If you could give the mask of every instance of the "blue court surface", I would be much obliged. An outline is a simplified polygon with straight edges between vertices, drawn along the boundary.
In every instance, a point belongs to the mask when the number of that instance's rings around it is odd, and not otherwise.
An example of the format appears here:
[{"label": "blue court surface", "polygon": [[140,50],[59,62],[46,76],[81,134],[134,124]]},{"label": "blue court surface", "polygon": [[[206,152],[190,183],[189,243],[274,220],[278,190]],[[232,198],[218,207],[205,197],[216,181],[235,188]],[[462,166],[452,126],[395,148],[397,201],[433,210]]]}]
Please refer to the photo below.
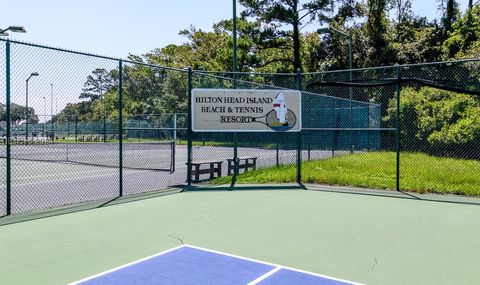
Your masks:
[{"label": "blue court surface", "polygon": [[206,284],[250,284],[273,285],[282,284],[329,285],[360,284],[352,282],[264,262],[189,245],[183,245],[157,254],[78,281],[71,284],[193,284],[197,285]]}]

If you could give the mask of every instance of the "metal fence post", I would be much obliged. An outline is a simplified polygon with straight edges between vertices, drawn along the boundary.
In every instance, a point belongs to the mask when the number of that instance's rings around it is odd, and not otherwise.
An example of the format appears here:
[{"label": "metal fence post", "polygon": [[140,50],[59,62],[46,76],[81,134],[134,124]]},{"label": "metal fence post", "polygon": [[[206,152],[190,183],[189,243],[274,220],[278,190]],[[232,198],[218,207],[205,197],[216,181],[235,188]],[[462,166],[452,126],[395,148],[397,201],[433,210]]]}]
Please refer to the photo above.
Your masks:
[{"label": "metal fence post", "polygon": [[177,113],[174,113],[173,116],[173,141],[176,142],[177,136]]},{"label": "metal fence post", "polygon": [[123,195],[123,61],[119,59],[119,88],[118,111],[119,113],[118,118],[119,128],[118,126],[119,136],[119,196],[122,197]]},{"label": "metal fence post", "polygon": [[[302,164],[302,152],[301,154],[302,146],[302,133],[301,128],[300,130],[297,134],[297,171],[296,176],[297,183],[301,183],[302,179],[301,174],[302,174],[301,170]],[[302,76],[300,68],[298,70],[297,68],[296,79],[296,87],[300,92],[300,98],[301,96],[301,76]],[[302,125],[301,124],[301,121],[299,120],[298,124]],[[301,103],[301,97],[300,99],[299,97],[300,101]],[[300,108],[301,110],[301,105]]]},{"label": "metal fence post", "polygon": [[75,116],[75,142],[78,142],[78,118],[79,117]]},{"label": "metal fence post", "polygon": [[[233,136],[233,155],[234,169],[231,184],[233,186],[235,185],[237,177],[239,173],[239,167],[238,148],[238,133],[234,131]],[[237,89],[237,74],[233,72],[233,89]]]},{"label": "metal fence post", "polygon": [[11,134],[11,109],[10,102],[11,96],[10,73],[10,42],[11,41],[7,40],[6,45],[6,214],[9,215],[11,214],[11,140],[10,142]]},{"label": "metal fence post", "polygon": [[400,141],[400,102],[401,82],[400,84],[401,76],[401,70],[400,66],[397,66],[397,76],[398,82],[396,88],[396,142],[396,191],[400,191],[400,146],[401,148]]},{"label": "metal fence post", "polygon": [[[352,101],[353,101],[353,91],[351,85],[349,88],[349,97],[350,117],[350,133],[349,131],[350,139],[350,153],[353,154],[355,147],[353,141],[353,130],[352,130],[355,126],[354,121]],[[349,40],[349,80],[352,84],[353,80],[353,63],[352,42],[352,31],[350,30],[348,34]]]},{"label": "metal fence post", "polygon": [[[237,69],[237,14],[236,10],[237,0],[233,0],[233,21],[232,19],[233,29],[232,37],[233,43],[233,61],[232,65],[233,77],[233,89],[237,89],[237,73],[236,75]],[[233,146],[234,150],[233,154],[234,164],[234,172],[231,183],[232,187],[236,183],[236,179],[239,171],[238,166],[239,168],[238,151],[238,134],[236,131],[233,135]]]},{"label": "metal fence post", "polygon": [[[107,141],[107,135],[106,120],[106,114],[104,110],[103,117],[103,142],[106,143]],[[105,104],[104,102],[103,104]]]},{"label": "metal fence post", "polygon": [[276,167],[279,167],[280,163],[279,162],[279,147],[280,135],[278,132],[275,136],[276,140]]},{"label": "metal fence post", "polygon": [[55,133],[55,124],[53,116],[51,120],[53,121],[51,122],[52,128],[52,141],[55,141],[55,136],[56,138]]},{"label": "metal fence post", "polygon": [[188,69],[188,103],[187,124],[187,183],[189,187],[192,183],[191,178],[191,172],[192,150],[192,97],[192,69],[190,66]]}]

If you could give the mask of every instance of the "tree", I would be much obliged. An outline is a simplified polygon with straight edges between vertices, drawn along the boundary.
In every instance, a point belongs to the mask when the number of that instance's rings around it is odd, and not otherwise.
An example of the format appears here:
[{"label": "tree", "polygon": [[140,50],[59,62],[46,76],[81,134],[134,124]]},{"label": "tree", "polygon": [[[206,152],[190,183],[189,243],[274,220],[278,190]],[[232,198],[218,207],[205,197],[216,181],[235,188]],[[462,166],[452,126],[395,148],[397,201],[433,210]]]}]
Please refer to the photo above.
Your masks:
[{"label": "tree", "polygon": [[[167,111],[161,109],[159,106],[159,101],[163,94],[162,89],[166,79],[169,75],[171,73],[163,68],[150,66],[143,64],[144,59],[140,57],[130,56],[130,59],[141,63],[128,66],[125,67],[124,73],[123,96],[124,110],[127,115],[146,115]],[[114,97],[112,97],[111,103],[115,103]]]},{"label": "tree", "polygon": [[388,20],[386,16],[386,12],[387,0],[367,0],[367,20],[365,26],[367,35],[369,39],[370,51],[368,55],[368,64],[371,66],[387,65],[395,63],[395,55],[390,45],[391,39],[388,38]]},{"label": "tree", "polygon": [[396,63],[401,64],[409,64],[436,61],[441,57],[441,34],[437,24],[428,22],[425,17],[414,17],[404,19],[400,25],[395,28],[396,38],[391,44],[392,49],[395,51],[396,59]]},{"label": "tree", "polygon": [[444,59],[459,58],[476,58],[480,56],[480,6],[475,6],[462,17],[459,17],[455,23],[454,23],[448,36],[444,42],[442,47],[443,51]]},{"label": "tree", "polygon": [[[24,106],[19,105],[15,103],[11,103],[10,108],[10,116],[12,125],[15,126],[26,122],[26,116],[28,115],[28,119],[29,124],[35,124],[39,122],[38,116],[35,113],[34,109],[30,106],[28,109]],[[6,105],[2,103],[0,103],[0,121],[7,121],[6,110]]]},{"label": "tree", "polygon": [[61,112],[53,116],[52,122],[75,122],[76,120],[83,121],[87,121],[91,120],[92,114],[91,106],[92,102],[90,101],[83,101],[76,103],[68,103],[65,107]]},{"label": "tree", "polygon": [[79,98],[82,99],[87,98],[92,101],[101,99],[102,95],[106,92],[113,88],[115,84],[117,76],[116,77],[115,71],[108,72],[105,68],[96,68],[92,73],[92,75],[88,75],[87,80],[84,84],[82,91]]},{"label": "tree", "polygon": [[[325,13],[333,10],[333,0],[311,0],[302,4],[300,0],[240,0],[239,2],[247,9],[242,12],[242,16],[255,18],[261,26],[259,32],[259,44],[261,43],[264,48],[275,48],[292,49],[293,53],[293,73],[298,69],[302,69],[301,56],[301,29],[304,23],[307,24],[316,19],[324,22],[327,18]],[[282,29],[285,25],[291,27],[291,30]],[[290,41],[293,43],[290,48]]]},{"label": "tree", "polygon": [[[478,146],[478,142],[480,139],[480,100],[470,95],[445,91],[427,87],[416,89],[409,87],[402,89],[400,96],[400,116],[402,149],[416,151],[420,150],[439,155],[448,155],[473,158],[479,159]],[[394,122],[396,115],[396,99],[391,99],[389,106],[388,115],[386,119]]]},{"label": "tree", "polygon": [[302,66],[305,72],[316,72],[327,69],[326,63],[323,59],[325,58],[325,51],[322,47],[322,44],[319,35],[316,33],[309,33],[302,36]]},{"label": "tree", "polygon": [[413,17],[412,6],[412,1],[410,0],[389,0],[389,8],[394,9],[396,14],[396,24],[397,26],[401,25],[404,21],[404,20],[408,20],[412,18]]},{"label": "tree", "polygon": [[451,31],[453,23],[455,22],[459,15],[459,5],[457,1],[455,0],[439,0],[440,4],[439,7],[442,12],[442,17],[441,21],[442,25],[443,35],[444,38],[447,38],[449,32]]},{"label": "tree", "polygon": [[176,72],[171,74],[168,77],[163,87],[164,96],[161,97],[159,103],[163,110],[167,110],[166,113],[184,113],[188,112],[188,92],[187,75],[184,73],[180,73]]},{"label": "tree", "polygon": [[341,25],[345,24],[345,23],[358,17],[363,17],[365,13],[364,8],[363,1],[351,0],[338,0],[336,1],[338,6],[336,14],[331,20]]},{"label": "tree", "polygon": [[[233,22],[230,18],[229,20],[223,20],[213,25],[213,31],[207,32],[193,27],[180,31],[180,34],[186,37],[188,41],[181,45],[176,45],[172,44],[162,48],[158,48],[146,54],[146,59],[148,63],[177,68],[182,68],[191,67],[195,69],[222,71],[231,71],[232,67],[232,40]],[[249,21],[245,19],[238,19],[237,24],[238,42],[237,40],[238,71],[242,71],[249,72],[256,68],[265,66],[263,58],[255,43],[259,36],[257,32],[259,27],[257,23]]]}]

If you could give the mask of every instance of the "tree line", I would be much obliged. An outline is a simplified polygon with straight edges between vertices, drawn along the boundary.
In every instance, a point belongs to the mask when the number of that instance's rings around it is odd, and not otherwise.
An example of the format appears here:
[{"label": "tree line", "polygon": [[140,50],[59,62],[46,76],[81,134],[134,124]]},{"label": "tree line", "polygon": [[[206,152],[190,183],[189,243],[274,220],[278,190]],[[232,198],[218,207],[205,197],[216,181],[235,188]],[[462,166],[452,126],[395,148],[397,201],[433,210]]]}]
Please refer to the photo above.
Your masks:
[{"label": "tree line", "polygon": [[[306,33],[314,27],[328,26],[351,34],[353,61],[354,68],[428,62],[454,59],[475,58],[480,57],[480,7],[471,3],[466,11],[460,11],[458,0],[437,0],[436,7],[441,13],[441,18],[431,20],[414,14],[411,0],[238,0],[244,9],[237,21],[238,45],[238,71],[253,73],[293,73],[299,69],[303,72],[315,72],[349,68],[348,39],[336,32],[319,35],[316,31]],[[408,136],[418,138],[427,145],[455,145],[476,142],[480,137],[478,128],[472,128],[472,124],[480,119],[478,97],[459,97],[455,94],[436,96],[438,92],[427,89],[416,88],[413,92],[410,88],[402,92],[401,109],[404,115],[408,113],[413,119],[404,118]],[[233,19],[228,19],[214,23],[211,32],[192,27],[178,32],[186,38],[186,42],[178,45],[172,44],[154,49],[142,55],[129,55],[129,59],[143,63],[174,68],[191,67],[196,70],[232,72],[232,41]],[[138,64],[124,66],[124,107],[123,111],[126,118],[147,118],[153,114],[187,112],[187,79],[185,73]],[[106,70],[99,67],[88,76],[80,96],[81,102],[68,104],[53,120],[58,121],[95,121],[105,117],[115,120],[118,115],[118,70]],[[452,114],[447,118],[424,119],[425,109],[432,108],[432,100],[420,100],[418,96],[444,101],[447,107],[470,103],[471,108],[447,108],[442,110]],[[382,107],[383,120],[388,122],[392,103],[387,98]],[[436,121],[436,128],[426,127],[425,122]],[[459,134],[469,138],[469,142],[458,140]]]}]

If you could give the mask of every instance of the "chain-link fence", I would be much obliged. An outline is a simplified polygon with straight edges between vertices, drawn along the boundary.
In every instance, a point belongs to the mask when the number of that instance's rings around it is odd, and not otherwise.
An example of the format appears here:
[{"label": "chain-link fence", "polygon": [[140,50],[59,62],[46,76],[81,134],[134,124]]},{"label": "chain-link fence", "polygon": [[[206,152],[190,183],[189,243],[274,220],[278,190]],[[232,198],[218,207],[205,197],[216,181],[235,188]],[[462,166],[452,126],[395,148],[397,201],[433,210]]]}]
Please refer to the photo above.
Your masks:
[{"label": "chain-link fence", "polygon": [[[13,41],[0,40],[0,184],[0,216],[146,192],[163,190],[173,185],[194,183],[197,178],[190,173],[195,162],[220,161],[220,175],[230,177],[226,181],[234,184],[238,173],[245,171],[239,159],[254,157],[255,161],[245,160],[254,169],[284,167],[289,173],[281,181],[357,186],[361,187],[478,195],[480,163],[480,100],[477,94],[480,89],[480,60],[471,60],[302,74],[258,74],[178,70],[129,60],[123,60]],[[238,133],[191,132],[189,96],[193,88],[232,89],[301,89],[303,131],[299,133],[278,132]],[[199,178],[210,179],[209,173],[205,172]]]},{"label": "chain-link fence", "polygon": [[192,73],[192,88],[298,89],[302,91],[302,123],[301,140],[293,133],[192,133],[192,161],[204,159],[208,156],[218,159],[246,156],[257,156],[259,168],[289,164],[301,168],[282,176],[272,176],[272,182],[284,181],[327,184],[411,191],[479,195],[477,173],[480,169],[479,157],[480,153],[480,110],[479,95],[480,89],[479,60],[458,61],[303,74],[262,74],[226,73],[197,71]]},{"label": "chain-link fence", "polygon": [[113,199],[120,196],[144,192],[161,190],[185,182],[186,173],[180,176],[176,171],[176,142],[181,145],[186,139],[186,109],[178,108],[169,113],[162,106],[172,104],[186,96],[186,90],[179,89],[178,82],[187,82],[186,71],[152,66],[145,63],[106,57],[18,42],[1,40],[0,45],[0,60],[1,119],[0,172],[2,184],[0,194],[0,216],[103,199]]}]

